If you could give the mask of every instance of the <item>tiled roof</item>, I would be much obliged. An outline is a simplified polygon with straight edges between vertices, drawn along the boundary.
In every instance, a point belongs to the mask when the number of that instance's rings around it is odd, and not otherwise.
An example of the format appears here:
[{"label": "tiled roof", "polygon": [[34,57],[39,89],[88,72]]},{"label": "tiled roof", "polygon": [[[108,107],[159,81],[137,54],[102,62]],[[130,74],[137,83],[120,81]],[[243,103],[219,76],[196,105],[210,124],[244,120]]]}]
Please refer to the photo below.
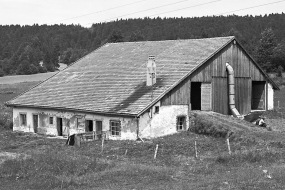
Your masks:
[{"label": "tiled roof", "polygon": [[[181,79],[227,44],[235,38],[233,37],[222,37],[218,38],[195,39],[183,40],[153,41],[115,43],[109,43],[94,51],[67,68],[25,93],[6,103],[9,105],[13,105],[33,107],[41,107],[63,109],[83,111],[101,113],[137,115],[154,100],[162,95]],[[155,55],[157,74],[157,82],[153,88],[146,86],[146,68],[147,60],[149,55]]]}]

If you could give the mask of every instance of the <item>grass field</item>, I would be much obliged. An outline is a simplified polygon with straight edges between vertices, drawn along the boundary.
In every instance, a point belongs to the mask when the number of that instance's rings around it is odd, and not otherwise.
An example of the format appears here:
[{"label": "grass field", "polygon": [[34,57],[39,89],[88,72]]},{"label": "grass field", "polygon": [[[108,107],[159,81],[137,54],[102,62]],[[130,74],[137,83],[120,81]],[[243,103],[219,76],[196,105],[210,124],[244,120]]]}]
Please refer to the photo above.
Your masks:
[{"label": "grass field", "polygon": [[[259,128],[249,123],[225,116],[209,113],[205,114],[197,112],[194,128],[198,134],[188,131],[144,142],[130,141],[105,141],[103,153],[100,141],[84,143],[81,147],[67,146],[64,139],[58,139],[29,133],[13,132],[6,127],[0,126],[0,189],[138,189],[237,189],[285,189],[285,165],[284,161],[285,155],[285,145],[283,123],[283,108],[265,113],[268,124],[272,126],[273,131],[269,131],[264,128]],[[11,109],[3,106],[3,102],[20,94],[39,82],[25,82],[16,84],[0,84],[0,105],[0,118],[11,119]],[[276,93],[276,99],[283,103],[285,88]],[[231,154],[229,152],[226,140],[223,136],[225,132],[234,134],[229,138]],[[158,150],[156,159],[154,159],[155,148],[158,144]],[[196,159],[195,142],[196,141],[198,157]]]},{"label": "grass field", "polygon": [[[284,141],[269,139],[264,140],[258,136],[247,138],[245,134],[230,141],[232,154],[229,155],[225,139],[201,135],[190,132],[186,132],[173,135],[147,142],[123,141],[105,141],[104,152],[101,152],[101,142],[97,141],[83,144],[80,148],[65,145],[65,140],[46,138],[38,135],[7,131],[0,131],[0,163],[2,158],[0,174],[0,184],[3,189],[285,189],[284,176],[285,168],[284,159],[285,153],[284,149]],[[194,145],[196,140],[198,151],[198,159],[195,158],[195,152]],[[156,145],[158,145],[157,159],[153,159]],[[285,134],[271,132],[271,136],[280,136]],[[267,131],[260,132],[261,136],[266,136]]]}]

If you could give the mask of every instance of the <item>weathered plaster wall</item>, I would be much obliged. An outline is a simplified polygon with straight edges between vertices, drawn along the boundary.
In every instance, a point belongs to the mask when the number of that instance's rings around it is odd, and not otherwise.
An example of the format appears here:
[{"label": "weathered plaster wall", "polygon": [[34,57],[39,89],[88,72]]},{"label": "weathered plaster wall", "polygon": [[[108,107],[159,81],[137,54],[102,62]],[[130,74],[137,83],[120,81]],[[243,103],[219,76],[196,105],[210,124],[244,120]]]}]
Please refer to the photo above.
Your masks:
[{"label": "weathered plaster wall", "polygon": [[186,129],[188,129],[189,125],[188,109],[188,105],[172,105],[168,106],[161,106],[158,114],[152,114],[151,111],[144,114],[140,117],[139,124],[139,136],[142,138],[151,138],[163,136],[176,133],[177,132],[176,125],[177,120],[177,116],[185,116],[186,118]]},{"label": "weathered plaster wall", "polygon": [[273,110],[274,108],[274,90],[272,84],[268,83],[268,110]]},{"label": "weathered plaster wall", "polygon": [[[121,122],[121,136],[115,136],[109,135],[109,139],[124,139],[135,140],[137,137],[137,122],[136,118],[132,118],[128,117],[99,115],[95,114],[74,112],[64,112],[60,111],[43,109],[27,108],[22,108],[18,107],[13,109],[13,130],[17,130],[27,132],[34,132],[33,121],[33,114],[39,115],[38,129],[38,133],[51,135],[58,136],[57,123],[57,118],[62,118],[62,125],[63,125],[62,129],[63,135],[69,135],[78,133],[85,132],[85,120],[93,120],[93,130],[96,130],[95,124],[97,120],[102,121],[102,131],[110,131],[110,120],[116,120]],[[20,126],[20,113],[25,113],[27,118],[27,126]],[[49,117],[53,117],[53,124],[49,124]]]}]

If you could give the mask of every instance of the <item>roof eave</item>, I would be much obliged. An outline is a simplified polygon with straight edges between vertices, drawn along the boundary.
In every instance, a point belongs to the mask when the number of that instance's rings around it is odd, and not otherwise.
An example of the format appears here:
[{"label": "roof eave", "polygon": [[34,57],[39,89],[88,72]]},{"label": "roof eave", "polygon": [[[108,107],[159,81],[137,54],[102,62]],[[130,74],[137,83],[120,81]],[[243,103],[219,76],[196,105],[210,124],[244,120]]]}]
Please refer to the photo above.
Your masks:
[{"label": "roof eave", "polygon": [[62,107],[55,107],[45,106],[31,105],[15,104],[5,103],[6,106],[11,107],[20,107],[33,108],[50,109],[60,110],[73,111],[88,113],[90,113],[104,115],[122,116],[135,117],[137,116],[137,113],[126,113],[110,112],[92,111],[93,110],[78,109]]}]

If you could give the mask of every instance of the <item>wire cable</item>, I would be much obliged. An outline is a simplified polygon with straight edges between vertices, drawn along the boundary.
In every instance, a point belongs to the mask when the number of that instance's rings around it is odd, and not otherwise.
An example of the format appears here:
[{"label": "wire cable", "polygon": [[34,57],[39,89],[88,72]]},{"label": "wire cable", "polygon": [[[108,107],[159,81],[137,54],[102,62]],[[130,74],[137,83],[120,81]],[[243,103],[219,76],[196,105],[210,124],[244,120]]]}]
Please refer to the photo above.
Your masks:
[{"label": "wire cable", "polygon": [[135,2],[119,6],[110,8],[109,9],[105,9],[103,10],[90,13],[86,14],[73,17],[65,19],[52,22],[46,24],[56,23],[64,21],[78,18],[88,16],[93,14],[97,14],[99,13],[108,11],[124,7],[139,3],[144,1],[148,1],[146,0],[141,0],[136,2]]},{"label": "wire cable", "polygon": [[[212,15],[214,16],[218,16],[230,13],[232,13],[244,10],[251,9],[255,8],[269,5],[279,3],[284,2],[285,0],[280,0],[282,1],[279,1],[268,3],[263,4],[249,7],[244,8],[235,10],[222,13]],[[147,16],[150,17],[154,16],[178,11],[191,8],[200,6],[208,4],[217,2],[223,0],[214,0],[216,1],[211,1],[206,3],[195,5],[188,7],[183,8],[170,11],[161,13],[154,14],[152,15]],[[100,21],[98,22],[105,22],[109,20],[116,19],[114,18],[118,19],[120,17],[126,16],[149,10],[156,9],[164,6],[168,6],[169,5],[164,5],[162,6],[153,8],[145,10],[132,13],[116,17],[115,17]],[[187,21],[183,21],[178,24],[180,24]],[[178,3],[183,2],[181,1],[177,2],[175,3]],[[86,23],[89,24],[94,24],[92,23]],[[156,27],[161,27],[159,26],[158,26]],[[174,2],[173,4],[175,4]]]},{"label": "wire cable", "polygon": [[226,12],[219,14],[213,15],[216,16],[223,15],[228,13],[241,11],[244,10],[255,8],[264,6],[278,3],[283,2],[285,1],[285,0],[280,0],[282,1],[279,1],[268,3],[255,6],[245,8],[232,11]]},{"label": "wire cable", "polygon": [[[105,19],[98,22],[105,22],[109,20],[116,19],[119,17],[121,17],[119,18],[123,17],[139,13],[144,12],[151,10],[157,9],[159,8],[166,7],[172,5],[177,4],[188,1],[190,0],[181,0],[183,1],[173,2],[175,3],[166,4],[164,5],[151,8],[140,11],[135,12],[119,16],[110,18],[109,19]],[[89,22],[88,24],[90,24]]]},{"label": "wire cable", "polygon": [[[220,16],[224,14],[233,13],[237,11],[240,11],[254,8],[258,7],[265,6],[278,3],[285,2],[285,0],[280,0],[282,1],[279,1],[263,4],[250,7],[248,7],[241,9],[230,11],[218,14],[212,15],[215,16]],[[187,20],[183,21],[181,21],[177,23],[173,24],[168,24],[168,27],[170,27],[183,24],[184,23],[189,21]],[[156,28],[165,27],[167,26],[165,25],[161,26],[158,26],[152,27],[152,29]],[[168,12],[163,12],[165,13],[160,13],[152,15],[150,16],[154,16],[156,15],[168,13]],[[147,28],[145,29],[141,29],[141,31],[148,30]],[[211,3],[215,2],[213,0],[212,2],[208,2],[208,4]],[[172,11],[168,11],[171,12],[177,11],[178,10],[174,10]],[[186,8],[182,8],[182,9],[186,9],[191,7],[187,7]],[[199,6],[199,5],[195,5],[198,6]],[[217,28],[219,27],[214,27]],[[201,5],[203,4],[199,4]]]}]

